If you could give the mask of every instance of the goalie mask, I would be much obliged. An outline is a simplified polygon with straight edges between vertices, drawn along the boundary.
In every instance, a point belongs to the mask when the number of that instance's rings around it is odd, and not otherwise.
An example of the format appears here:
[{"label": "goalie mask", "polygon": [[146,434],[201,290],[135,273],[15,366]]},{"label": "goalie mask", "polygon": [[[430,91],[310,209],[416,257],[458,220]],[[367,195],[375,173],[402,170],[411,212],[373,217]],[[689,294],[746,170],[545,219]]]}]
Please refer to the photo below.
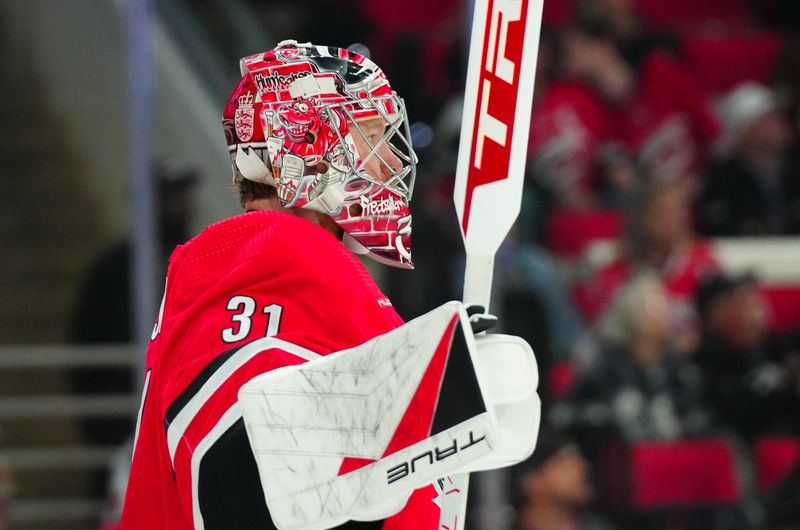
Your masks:
[{"label": "goalie mask", "polygon": [[379,262],[404,268],[412,268],[410,245],[411,233],[411,216],[408,204],[412,192],[417,160],[411,144],[408,122],[404,103],[391,88],[382,70],[369,59],[350,50],[284,41],[273,50],[242,58],[240,67],[243,77],[226,106],[223,120],[234,176],[275,187],[282,206],[312,209],[329,215],[344,231],[344,244],[354,252],[367,255]]}]

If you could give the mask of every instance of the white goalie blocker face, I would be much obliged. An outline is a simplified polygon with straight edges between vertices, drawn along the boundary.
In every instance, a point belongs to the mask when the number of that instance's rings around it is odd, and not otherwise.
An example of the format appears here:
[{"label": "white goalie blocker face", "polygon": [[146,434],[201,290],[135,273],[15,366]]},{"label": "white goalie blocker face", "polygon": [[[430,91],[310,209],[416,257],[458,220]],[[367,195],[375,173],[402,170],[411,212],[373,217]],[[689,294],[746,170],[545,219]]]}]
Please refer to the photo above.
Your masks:
[{"label": "white goalie blocker face", "polygon": [[502,335],[474,336],[462,303],[453,301],[363,345],[297,366],[286,367],[259,376],[240,388],[239,401],[273,523],[282,530],[313,530],[335,527],[349,520],[373,520],[385,518],[401,510],[412,492],[450,474],[503,467],[522,461],[532,453],[538,433],[540,416],[537,366],[531,347],[520,338]]}]

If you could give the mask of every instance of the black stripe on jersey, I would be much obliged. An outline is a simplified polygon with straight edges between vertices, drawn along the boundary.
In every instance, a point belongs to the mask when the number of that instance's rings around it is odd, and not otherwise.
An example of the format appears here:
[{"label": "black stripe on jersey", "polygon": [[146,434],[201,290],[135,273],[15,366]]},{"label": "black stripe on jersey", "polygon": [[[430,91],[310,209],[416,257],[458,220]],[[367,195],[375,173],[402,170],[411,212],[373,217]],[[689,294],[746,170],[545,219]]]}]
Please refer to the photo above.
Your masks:
[{"label": "black stripe on jersey", "polygon": [[431,435],[437,434],[445,430],[486,411],[482,396],[464,335],[460,320],[455,329],[452,343],[444,373],[436,410],[432,424]]},{"label": "black stripe on jersey", "polygon": [[211,361],[195,378],[177,398],[170,405],[166,411],[164,419],[166,429],[175,418],[186,405],[199,391],[202,387],[217,370],[242,347],[237,347],[223,352]]},{"label": "black stripe on jersey", "polygon": [[255,460],[248,441],[243,420],[239,419],[219,437],[203,456],[199,466],[197,499],[204,524],[205,530],[277,530],[269,515],[259,478]]},{"label": "black stripe on jersey", "polygon": [[[243,420],[239,419],[217,439],[202,457],[198,472],[198,501],[205,530],[276,530],[269,513],[260,483],[256,462],[249,444]],[[349,522],[337,528],[352,530],[378,530],[382,527],[383,521],[365,523]]]}]

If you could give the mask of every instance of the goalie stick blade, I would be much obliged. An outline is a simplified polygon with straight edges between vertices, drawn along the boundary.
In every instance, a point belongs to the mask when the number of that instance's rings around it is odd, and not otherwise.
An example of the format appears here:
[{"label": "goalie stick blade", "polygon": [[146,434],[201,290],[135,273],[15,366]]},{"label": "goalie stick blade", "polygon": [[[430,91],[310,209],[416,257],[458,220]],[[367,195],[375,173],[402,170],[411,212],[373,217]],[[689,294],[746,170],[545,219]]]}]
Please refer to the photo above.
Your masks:
[{"label": "goalie stick blade", "polygon": [[531,115],[531,109],[543,4],[543,0],[476,0],[475,4],[454,197],[455,205],[468,254],[493,256],[519,213]]},{"label": "goalie stick blade", "polygon": [[[494,441],[494,423],[482,399],[474,372],[464,379],[464,366],[472,366],[468,341],[473,341],[467,317],[460,302],[452,302],[358,347],[333,354],[311,363],[279,369],[256,378],[243,386],[238,397],[270,512],[277,527],[283,530],[329,528],[352,518],[385,517],[403,506],[411,491],[490,453]],[[460,387],[451,389],[455,376],[460,380]],[[441,397],[441,409],[436,409],[437,397]],[[452,405],[458,405],[461,410],[453,414]],[[437,432],[429,436],[433,424]]]},{"label": "goalie stick blade", "polygon": [[[462,123],[454,200],[467,250],[493,255],[519,212],[520,193],[524,171],[541,21],[542,0],[476,0]],[[492,216],[484,217],[486,211]]]}]

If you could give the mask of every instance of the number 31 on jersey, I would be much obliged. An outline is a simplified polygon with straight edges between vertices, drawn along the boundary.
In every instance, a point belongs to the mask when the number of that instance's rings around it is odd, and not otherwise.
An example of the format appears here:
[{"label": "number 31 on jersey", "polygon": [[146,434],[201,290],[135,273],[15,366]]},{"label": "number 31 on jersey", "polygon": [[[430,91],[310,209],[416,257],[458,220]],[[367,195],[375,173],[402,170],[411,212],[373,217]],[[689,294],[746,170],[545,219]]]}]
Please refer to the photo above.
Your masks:
[{"label": "number 31 on jersey", "polygon": [[[226,305],[227,311],[232,312],[231,319],[231,326],[222,330],[222,340],[226,343],[232,343],[240,341],[248,337],[253,329],[253,317],[256,313],[258,305],[255,299],[249,296],[238,295],[231,298]],[[268,315],[264,337],[270,337],[279,333],[283,307],[277,304],[271,304],[262,307],[261,313]]]}]

